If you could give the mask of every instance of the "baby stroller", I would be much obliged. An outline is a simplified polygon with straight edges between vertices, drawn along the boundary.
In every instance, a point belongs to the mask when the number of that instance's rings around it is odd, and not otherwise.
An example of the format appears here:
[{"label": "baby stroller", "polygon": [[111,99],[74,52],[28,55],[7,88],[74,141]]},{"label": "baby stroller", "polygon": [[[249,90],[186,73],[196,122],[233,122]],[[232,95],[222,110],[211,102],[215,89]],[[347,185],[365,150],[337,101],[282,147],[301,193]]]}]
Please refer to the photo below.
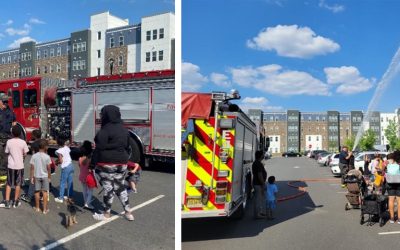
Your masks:
[{"label": "baby stroller", "polygon": [[376,215],[379,219],[379,224],[381,228],[384,225],[385,221],[385,215],[388,208],[388,199],[387,197],[383,195],[374,194],[370,194],[366,196],[365,196],[361,204],[361,214],[360,225],[364,224],[364,215],[369,215],[368,222],[369,227],[373,224],[372,219]]},{"label": "baby stroller", "polygon": [[346,197],[348,201],[345,205],[345,210],[349,210],[353,208],[360,208],[365,191],[366,185],[361,173],[357,170],[350,170],[344,177],[344,183],[346,184],[348,192],[346,195]]}]

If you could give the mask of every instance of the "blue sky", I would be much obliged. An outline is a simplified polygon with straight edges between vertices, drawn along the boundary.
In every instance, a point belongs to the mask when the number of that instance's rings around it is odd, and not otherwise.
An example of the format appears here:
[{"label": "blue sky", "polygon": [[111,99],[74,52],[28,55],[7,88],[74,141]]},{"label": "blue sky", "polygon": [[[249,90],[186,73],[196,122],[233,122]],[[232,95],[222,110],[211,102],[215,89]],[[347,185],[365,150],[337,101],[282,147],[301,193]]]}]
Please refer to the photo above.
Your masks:
[{"label": "blue sky", "polygon": [[16,0],[9,1],[0,8],[0,50],[5,50],[18,45],[19,42],[32,39],[38,42],[45,42],[69,37],[71,32],[79,31],[84,29],[88,29],[90,24],[90,15],[106,11],[110,11],[110,13],[121,18],[129,19],[130,24],[139,23],[142,16],[150,15],[168,11],[174,11],[175,6],[173,0],[63,0],[51,1],[37,0],[33,1],[29,0]]},{"label": "blue sky", "polygon": [[[332,0],[236,0],[229,1],[216,0],[182,0],[182,91],[192,91],[205,92],[221,90],[228,91],[233,88],[238,89],[242,96],[240,103],[244,108],[261,108],[267,111],[298,109],[302,111],[316,111],[337,110],[341,112],[347,112],[351,110],[366,110],[369,102],[373,95],[377,85],[385,72],[400,44],[400,1],[378,0],[350,0],[346,1]],[[398,95],[400,92],[399,77],[395,77],[394,81],[389,84],[377,109],[383,112],[392,112],[400,106]]]}]

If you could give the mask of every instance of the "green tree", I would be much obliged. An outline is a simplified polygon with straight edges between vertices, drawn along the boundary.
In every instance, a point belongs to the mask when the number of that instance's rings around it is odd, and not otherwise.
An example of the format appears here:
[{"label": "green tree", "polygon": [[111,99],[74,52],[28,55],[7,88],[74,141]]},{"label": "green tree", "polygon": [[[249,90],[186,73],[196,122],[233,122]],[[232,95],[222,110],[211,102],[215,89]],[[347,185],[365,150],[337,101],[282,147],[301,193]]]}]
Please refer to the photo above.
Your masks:
[{"label": "green tree", "polygon": [[345,138],[344,145],[346,146],[350,149],[348,150],[353,150],[353,149],[355,142],[355,137],[354,135],[350,137],[346,139]]},{"label": "green tree", "polygon": [[374,149],[373,145],[374,147],[376,140],[375,136],[376,136],[374,131],[372,129],[368,129],[364,134],[361,139],[359,145],[360,145],[360,149],[363,151],[373,150]]},{"label": "green tree", "polygon": [[397,137],[398,126],[394,121],[390,120],[388,126],[384,131],[385,136],[389,142],[390,150],[400,149],[399,148],[400,144],[398,136]]}]

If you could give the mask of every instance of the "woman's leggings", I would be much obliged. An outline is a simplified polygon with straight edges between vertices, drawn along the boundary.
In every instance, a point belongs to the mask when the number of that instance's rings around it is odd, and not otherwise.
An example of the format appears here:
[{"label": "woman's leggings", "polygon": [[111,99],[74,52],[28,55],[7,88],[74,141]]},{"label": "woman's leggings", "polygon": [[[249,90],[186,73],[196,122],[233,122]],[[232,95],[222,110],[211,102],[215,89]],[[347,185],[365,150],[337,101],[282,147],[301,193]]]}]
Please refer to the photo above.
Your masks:
[{"label": "woman's leggings", "polygon": [[103,199],[106,213],[108,213],[111,211],[111,207],[113,202],[114,194],[116,194],[121,202],[123,207],[126,212],[130,210],[128,194],[126,188],[125,181],[125,177],[127,169],[127,165],[113,165],[104,165],[100,167],[98,165],[98,170],[97,172],[100,179],[100,183],[104,190],[104,195]]}]

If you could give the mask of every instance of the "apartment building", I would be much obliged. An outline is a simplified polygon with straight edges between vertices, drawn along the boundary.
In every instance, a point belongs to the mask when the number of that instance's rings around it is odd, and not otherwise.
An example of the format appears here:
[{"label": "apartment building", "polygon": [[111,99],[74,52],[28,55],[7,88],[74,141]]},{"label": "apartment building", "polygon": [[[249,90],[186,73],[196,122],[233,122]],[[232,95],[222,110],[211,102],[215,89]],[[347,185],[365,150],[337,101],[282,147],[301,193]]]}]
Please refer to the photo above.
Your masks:
[{"label": "apartment building", "polygon": [[[270,152],[275,154],[287,151],[296,151],[315,150],[322,149],[332,151],[338,151],[347,139],[357,135],[358,131],[363,124],[363,119],[365,115],[362,111],[353,111],[341,113],[337,111],[315,112],[302,112],[298,110],[289,110],[285,112],[263,112],[263,122],[266,134],[270,139]],[[383,113],[376,111],[371,113],[369,121],[364,122],[364,128],[373,130],[376,135],[376,144],[385,145],[389,143],[383,133],[389,124],[389,121],[395,121],[399,126],[400,109],[392,113]]]},{"label": "apartment building", "polygon": [[46,42],[38,43],[32,41],[19,44],[19,48],[8,50],[0,51],[0,80],[21,78],[35,76],[43,76],[53,78],[71,79],[98,75],[130,73],[155,70],[174,69],[174,43],[175,35],[174,14],[169,12],[143,17],[139,24],[129,24],[129,20],[112,15],[108,11],[92,15],[90,19],[90,28],[72,32],[65,38]]}]

